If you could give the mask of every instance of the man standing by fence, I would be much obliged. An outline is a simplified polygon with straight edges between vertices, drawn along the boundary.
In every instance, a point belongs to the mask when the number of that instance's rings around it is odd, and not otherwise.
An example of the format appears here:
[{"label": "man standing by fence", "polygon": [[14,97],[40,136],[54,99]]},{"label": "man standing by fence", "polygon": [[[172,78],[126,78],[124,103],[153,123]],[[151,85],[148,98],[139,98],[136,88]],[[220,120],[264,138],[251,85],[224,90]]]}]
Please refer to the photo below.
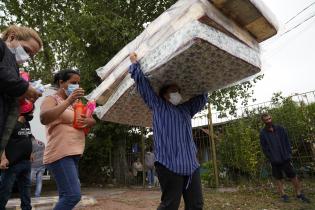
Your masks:
[{"label": "man standing by fence", "polygon": [[285,194],[283,184],[283,173],[285,173],[288,178],[291,179],[293,186],[295,190],[297,199],[309,203],[310,201],[301,191],[301,184],[297,176],[294,168],[291,161],[291,154],[292,154],[290,142],[286,130],[282,126],[273,124],[271,115],[265,113],[261,115],[261,119],[266,126],[260,131],[260,141],[263,152],[267,158],[270,162],[272,167],[272,176],[276,179],[277,189],[281,196],[281,198],[284,202],[288,202],[289,198],[287,194]]}]

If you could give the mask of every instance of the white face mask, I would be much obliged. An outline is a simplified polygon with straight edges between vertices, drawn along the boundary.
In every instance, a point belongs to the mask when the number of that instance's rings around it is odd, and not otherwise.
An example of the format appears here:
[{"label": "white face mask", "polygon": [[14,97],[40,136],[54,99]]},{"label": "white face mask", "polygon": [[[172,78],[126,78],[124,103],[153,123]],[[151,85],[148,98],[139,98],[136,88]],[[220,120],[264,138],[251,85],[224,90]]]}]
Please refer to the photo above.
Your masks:
[{"label": "white face mask", "polygon": [[67,89],[64,89],[67,96],[71,95],[74,90],[79,88],[79,84],[69,84]]},{"label": "white face mask", "polygon": [[16,62],[19,64],[21,64],[27,61],[30,57],[26,52],[23,47],[19,44],[19,46],[15,48],[9,48],[12,53],[15,54]]},{"label": "white face mask", "polygon": [[175,92],[169,94],[170,99],[169,100],[172,104],[176,106],[177,105],[182,101],[182,96],[179,94],[181,93]]}]

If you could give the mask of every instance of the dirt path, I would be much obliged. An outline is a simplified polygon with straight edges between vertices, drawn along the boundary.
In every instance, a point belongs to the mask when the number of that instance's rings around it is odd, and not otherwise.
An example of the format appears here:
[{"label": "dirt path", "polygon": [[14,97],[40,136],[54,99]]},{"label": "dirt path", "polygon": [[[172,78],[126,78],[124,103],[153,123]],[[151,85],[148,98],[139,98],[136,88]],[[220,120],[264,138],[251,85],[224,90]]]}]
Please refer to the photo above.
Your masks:
[{"label": "dirt path", "polygon": [[[290,203],[284,203],[279,200],[279,197],[274,190],[268,189],[269,190],[259,189],[231,190],[227,188],[223,191],[204,189],[204,209],[207,210],[280,210],[315,210],[315,183],[313,183],[307,187],[306,186],[305,192],[312,202],[311,204],[305,204],[294,198],[292,189],[288,189],[288,193],[291,199]],[[150,210],[156,210],[160,200],[160,193],[159,189],[126,188],[111,189],[89,188],[83,188],[82,193],[93,197],[97,200],[97,204],[93,206],[78,207],[76,210]],[[182,210],[184,206],[183,200],[179,209]]]},{"label": "dirt path", "polygon": [[157,189],[152,190],[134,189],[119,189],[103,190],[87,189],[82,191],[85,195],[89,195],[94,197],[97,201],[97,205],[77,208],[75,209],[80,210],[101,210],[105,209],[118,210],[155,210],[159,204],[160,198],[160,191]]}]

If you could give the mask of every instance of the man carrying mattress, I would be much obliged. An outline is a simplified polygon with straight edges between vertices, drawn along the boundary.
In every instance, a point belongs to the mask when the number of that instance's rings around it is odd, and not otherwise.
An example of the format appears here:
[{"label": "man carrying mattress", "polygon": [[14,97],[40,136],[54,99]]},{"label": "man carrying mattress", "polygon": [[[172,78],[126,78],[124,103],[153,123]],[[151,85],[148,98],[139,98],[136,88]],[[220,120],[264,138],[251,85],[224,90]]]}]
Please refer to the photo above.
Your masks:
[{"label": "man carrying mattress", "polygon": [[153,113],[153,122],[154,144],[156,160],[155,165],[162,192],[161,202],[157,210],[175,210],[179,208],[181,197],[183,195],[185,205],[185,209],[194,210],[199,210],[203,209],[203,201],[200,176],[199,165],[196,155],[197,151],[192,136],[191,118],[205,106],[207,99],[207,93],[195,97],[184,103],[181,103],[180,88],[175,84],[168,85],[161,88],[158,96],[154,91],[149,82],[142,72],[140,65],[137,61],[137,55],[133,52],[130,57],[132,64],[129,68],[129,72],[135,81],[137,89],[144,101]]}]

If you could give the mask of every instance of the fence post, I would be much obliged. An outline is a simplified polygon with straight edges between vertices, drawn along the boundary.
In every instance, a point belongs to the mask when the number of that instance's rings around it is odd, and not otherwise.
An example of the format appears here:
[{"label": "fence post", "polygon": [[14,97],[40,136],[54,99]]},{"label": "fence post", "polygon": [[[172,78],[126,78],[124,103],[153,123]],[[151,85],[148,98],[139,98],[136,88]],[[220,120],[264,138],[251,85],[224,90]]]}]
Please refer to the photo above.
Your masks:
[{"label": "fence post", "polygon": [[[211,145],[212,151],[211,151],[209,147],[210,152],[212,155],[213,166],[214,170],[215,182],[215,187],[217,188],[219,186],[218,171],[217,164],[216,151],[216,147],[214,139],[214,135],[212,119],[211,106],[209,101],[208,103],[208,120],[209,138],[209,145]],[[211,173],[210,176],[211,178]],[[210,179],[209,182],[210,184]]]},{"label": "fence post", "polygon": [[141,148],[142,158],[142,163],[143,167],[142,172],[142,183],[144,189],[145,187],[145,164],[144,160],[145,162],[145,156],[144,158],[145,152],[145,139],[144,132],[145,134],[145,130],[142,126],[141,131],[141,141],[142,147],[141,145],[142,150]]}]

